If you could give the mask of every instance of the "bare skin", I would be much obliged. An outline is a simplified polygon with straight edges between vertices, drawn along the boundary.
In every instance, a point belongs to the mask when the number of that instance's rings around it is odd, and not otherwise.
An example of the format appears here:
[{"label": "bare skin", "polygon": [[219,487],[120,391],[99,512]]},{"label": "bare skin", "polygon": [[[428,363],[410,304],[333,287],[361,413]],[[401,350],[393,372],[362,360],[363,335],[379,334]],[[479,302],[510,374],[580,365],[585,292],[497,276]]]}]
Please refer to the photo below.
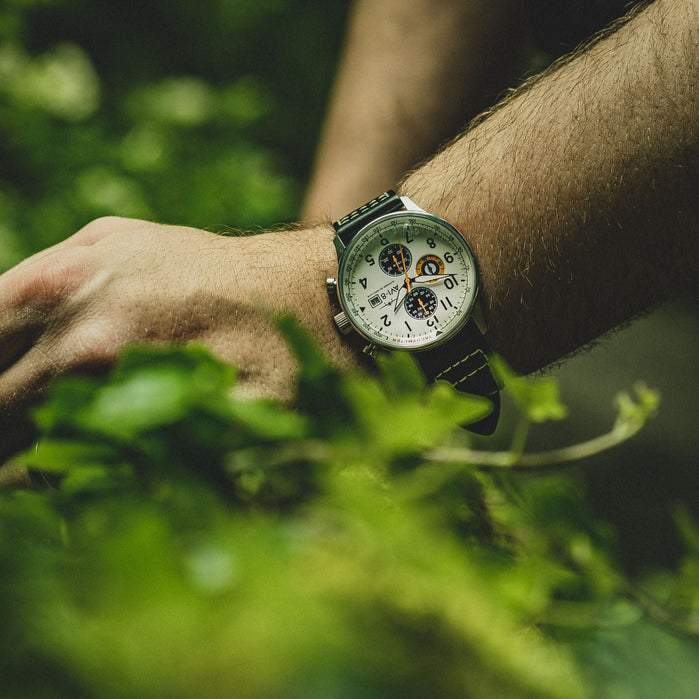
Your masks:
[{"label": "bare skin", "polygon": [[393,186],[400,176],[430,156],[444,140],[460,132],[469,119],[494,101],[500,91],[523,69],[528,54],[521,2],[513,0],[358,0],[354,5],[347,38],[302,215],[307,220],[336,219]]},{"label": "bare skin", "polygon": [[[521,371],[532,371],[562,356],[675,292],[697,271],[697,222],[696,197],[699,109],[698,101],[699,1],[658,0],[615,33],[515,97],[406,179],[400,189],[424,208],[451,220],[468,238],[481,265],[483,297],[489,314],[491,346]],[[356,359],[332,327],[332,309],[323,280],[337,268],[330,225],[242,238],[222,237],[195,229],[112,218],[96,220],[62,243],[27,260],[0,277],[0,405],[9,412],[38,393],[50,378],[67,370],[110,364],[128,342],[204,342],[224,358],[241,365],[247,391],[286,398],[291,394],[295,365],[270,323],[271,315],[289,309],[314,333],[331,358],[344,367],[354,367]]]},{"label": "bare skin", "polygon": [[314,273],[322,268],[331,269],[332,245],[329,230],[281,231],[253,237],[225,237],[196,229],[112,217],[95,220],[70,238],[30,258],[0,277],[0,294],[4,306],[0,350],[0,404],[8,408],[19,404],[41,389],[52,376],[76,368],[93,368],[112,363],[126,344],[137,341],[160,343],[198,341],[241,367],[243,382],[248,392],[289,398],[294,361],[269,322],[279,313],[291,310],[310,328],[340,363],[347,363],[351,355],[343,345],[337,343],[330,315],[319,312],[319,300],[329,303],[314,287],[324,288]]},{"label": "bare skin", "polygon": [[628,319],[673,296],[693,282],[699,264],[697,192],[699,169],[699,3],[676,0],[658,0],[604,39],[523,90],[404,182],[401,189],[453,223],[467,236],[480,263],[491,347],[505,356],[518,372],[528,373],[559,359]]},{"label": "bare skin", "polygon": [[[343,211],[335,202],[363,202],[377,194],[376,184],[404,180],[399,189],[424,207],[457,224],[476,251],[483,277],[483,291],[490,322],[489,342],[521,372],[530,372],[566,355],[624,321],[669,298],[693,282],[697,265],[695,189],[697,160],[696,131],[696,4],[659,2],[570,61],[563,61],[543,79],[523,87],[433,160],[404,179],[402,168],[420,153],[421,134],[416,125],[455,117],[454,107],[465,110],[480,94],[468,63],[478,51],[487,55],[491,39],[488,30],[503,29],[511,44],[509,60],[482,65],[492,85],[526,53],[525,26],[497,27],[497,14],[479,2],[459,2],[452,22],[436,23],[439,41],[431,41],[427,69],[420,68],[423,53],[413,51],[433,13],[430,5],[412,4],[401,13],[394,5],[359,1],[306,204],[309,216],[319,210],[322,200],[335,214]],[[454,71],[444,70],[444,80],[436,79],[437,66],[458,64],[462,90],[453,89]],[[473,46],[460,54],[451,48],[469,28]],[[368,108],[355,109],[360,94]],[[434,110],[441,102],[448,106],[443,114]],[[670,37],[675,21],[681,31]],[[352,54],[365,51],[366,60]]]}]

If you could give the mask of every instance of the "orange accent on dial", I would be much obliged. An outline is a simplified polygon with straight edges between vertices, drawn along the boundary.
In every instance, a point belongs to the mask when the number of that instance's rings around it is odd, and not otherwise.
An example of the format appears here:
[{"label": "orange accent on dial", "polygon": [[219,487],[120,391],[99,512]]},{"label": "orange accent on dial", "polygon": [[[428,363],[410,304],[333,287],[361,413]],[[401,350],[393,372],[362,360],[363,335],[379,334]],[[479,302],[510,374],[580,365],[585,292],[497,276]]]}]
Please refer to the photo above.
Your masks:
[{"label": "orange accent on dial", "polygon": [[416,263],[416,276],[427,274],[433,275],[440,274],[444,274],[445,270],[445,265],[443,260],[439,257],[435,255],[425,255]]}]

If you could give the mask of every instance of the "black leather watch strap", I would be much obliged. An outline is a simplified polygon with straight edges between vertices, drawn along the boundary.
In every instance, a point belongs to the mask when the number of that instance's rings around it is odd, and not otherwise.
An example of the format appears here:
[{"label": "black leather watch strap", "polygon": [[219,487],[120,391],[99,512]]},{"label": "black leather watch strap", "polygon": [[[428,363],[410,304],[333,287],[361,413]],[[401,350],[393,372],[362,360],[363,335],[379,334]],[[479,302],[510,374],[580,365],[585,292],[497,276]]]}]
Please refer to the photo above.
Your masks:
[{"label": "black leather watch strap", "polygon": [[486,397],[493,403],[493,411],[485,418],[468,426],[469,430],[478,434],[487,435],[492,434],[497,426],[500,410],[500,400],[499,387],[490,369],[488,362],[488,349],[482,334],[472,317],[457,335],[444,344],[431,349],[413,354],[429,380],[445,380],[464,393]]},{"label": "black leather watch strap", "polygon": [[346,246],[355,234],[370,222],[382,215],[401,210],[404,206],[403,202],[393,190],[389,190],[370,201],[336,221],[333,225],[342,243]]}]

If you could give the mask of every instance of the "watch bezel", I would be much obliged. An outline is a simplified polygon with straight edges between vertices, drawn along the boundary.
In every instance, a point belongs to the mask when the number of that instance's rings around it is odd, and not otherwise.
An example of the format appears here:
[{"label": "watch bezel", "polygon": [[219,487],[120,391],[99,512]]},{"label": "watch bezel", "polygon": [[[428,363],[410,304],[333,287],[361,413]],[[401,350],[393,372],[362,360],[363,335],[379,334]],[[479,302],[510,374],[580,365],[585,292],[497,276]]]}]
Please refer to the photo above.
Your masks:
[{"label": "watch bezel", "polygon": [[[458,229],[446,220],[434,214],[422,211],[414,211],[410,209],[386,213],[375,218],[360,229],[343,248],[339,261],[336,292],[339,305],[355,332],[369,343],[393,351],[400,350],[414,352],[420,352],[427,351],[442,345],[455,337],[463,328],[472,316],[477,305],[480,291],[480,276],[476,258],[468,242]],[[371,336],[357,324],[343,297],[343,280],[347,263],[351,252],[364,238],[368,230],[373,228],[388,220],[405,218],[426,220],[431,223],[435,223],[449,230],[460,242],[467,253],[472,268],[470,281],[474,290],[469,306],[462,311],[462,316],[447,332],[443,332],[441,336],[430,340],[418,345],[407,347],[384,341],[380,338]]]}]

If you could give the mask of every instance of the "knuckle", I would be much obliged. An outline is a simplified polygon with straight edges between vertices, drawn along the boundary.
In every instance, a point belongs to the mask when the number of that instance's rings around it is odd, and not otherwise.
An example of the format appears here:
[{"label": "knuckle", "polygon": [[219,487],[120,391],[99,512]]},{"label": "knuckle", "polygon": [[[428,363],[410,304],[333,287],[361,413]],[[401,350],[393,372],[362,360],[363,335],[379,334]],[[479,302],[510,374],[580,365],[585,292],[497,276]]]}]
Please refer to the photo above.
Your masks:
[{"label": "knuckle", "polygon": [[82,255],[73,254],[72,250],[70,255],[53,255],[34,268],[28,276],[26,292],[30,299],[42,305],[51,305],[59,301],[77,288],[80,284],[85,275],[86,263]]},{"label": "knuckle", "polygon": [[87,242],[98,240],[108,235],[125,228],[134,222],[132,219],[112,215],[108,215],[94,219],[81,228],[74,236]]},{"label": "knuckle", "polygon": [[80,323],[63,342],[69,345],[74,365],[82,367],[102,366],[112,364],[118,357],[125,344],[125,340],[113,325],[97,318],[93,318]]},{"label": "knuckle", "polygon": [[97,231],[112,230],[121,226],[127,219],[113,215],[106,215],[95,219],[88,223],[85,228]]}]

